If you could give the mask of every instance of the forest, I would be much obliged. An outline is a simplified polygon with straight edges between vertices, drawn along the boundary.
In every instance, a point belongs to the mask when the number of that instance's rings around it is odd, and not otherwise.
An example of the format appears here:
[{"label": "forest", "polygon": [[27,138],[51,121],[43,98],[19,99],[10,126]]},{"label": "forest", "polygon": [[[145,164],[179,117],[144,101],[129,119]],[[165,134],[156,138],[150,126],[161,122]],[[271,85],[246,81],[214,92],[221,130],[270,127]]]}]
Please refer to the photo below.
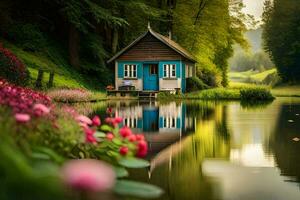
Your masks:
[{"label": "forest", "polygon": [[[35,69],[42,69],[56,72],[64,76],[70,74],[91,88],[102,88],[112,83],[112,68],[105,63],[113,54],[124,47],[141,34],[146,31],[148,21],[154,30],[164,35],[172,34],[172,39],[191,52],[197,58],[197,76],[206,84],[210,86],[228,86],[228,60],[233,54],[233,44],[240,44],[243,48],[247,48],[248,44],[243,35],[247,28],[247,24],[253,23],[253,18],[241,12],[244,5],[242,0],[146,0],[86,0],[82,1],[72,0],[33,0],[25,1],[17,0],[13,1],[3,0],[0,4],[0,31],[1,37],[14,51],[31,69],[31,73],[36,73]],[[48,60],[52,64],[33,61],[32,56]]]}]

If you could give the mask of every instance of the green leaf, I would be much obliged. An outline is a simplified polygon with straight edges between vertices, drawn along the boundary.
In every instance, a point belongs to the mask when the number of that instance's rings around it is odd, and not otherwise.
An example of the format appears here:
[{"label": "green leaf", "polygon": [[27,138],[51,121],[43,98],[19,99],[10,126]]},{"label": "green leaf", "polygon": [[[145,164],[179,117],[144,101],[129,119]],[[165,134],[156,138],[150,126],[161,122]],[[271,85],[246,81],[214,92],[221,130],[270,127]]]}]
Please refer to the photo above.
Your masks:
[{"label": "green leaf", "polygon": [[108,125],[102,125],[100,128],[101,130],[105,132],[109,132],[113,130],[112,127],[111,127]]},{"label": "green leaf", "polygon": [[122,145],[122,141],[120,139],[116,138],[115,138],[111,141],[115,144],[118,145]]},{"label": "green leaf", "polygon": [[103,132],[101,132],[97,131],[94,135],[95,137],[100,138],[105,138],[106,136],[107,135]]},{"label": "green leaf", "polygon": [[129,168],[144,168],[149,166],[151,164],[148,161],[141,159],[131,157],[129,158],[121,158],[123,159],[119,160],[119,164],[122,166]]},{"label": "green leaf", "polygon": [[132,196],[143,198],[157,198],[163,194],[163,190],[156,186],[144,183],[126,180],[117,180],[114,190],[117,194],[121,195]]},{"label": "green leaf", "polygon": [[57,154],[54,150],[50,149],[51,148],[42,147],[38,146],[40,147],[34,147],[33,150],[34,154],[33,156],[41,155],[40,156],[43,154],[46,156],[47,156],[51,159],[57,163],[63,163],[65,159],[61,156]]},{"label": "green leaf", "polygon": [[121,167],[114,167],[115,172],[117,176],[117,178],[121,178],[126,177],[128,176],[128,172],[125,168]]}]

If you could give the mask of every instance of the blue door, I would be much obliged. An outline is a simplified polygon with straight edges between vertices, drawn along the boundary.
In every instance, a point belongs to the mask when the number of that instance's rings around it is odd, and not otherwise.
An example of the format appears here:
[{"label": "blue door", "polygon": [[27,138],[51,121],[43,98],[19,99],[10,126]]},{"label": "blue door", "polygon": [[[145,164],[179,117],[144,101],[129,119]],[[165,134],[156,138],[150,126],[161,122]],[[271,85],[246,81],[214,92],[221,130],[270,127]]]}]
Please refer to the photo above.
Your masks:
[{"label": "blue door", "polygon": [[158,64],[144,64],[143,67],[143,89],[146,90],[158,91]]},{"label": "blue door", "polygon": [[153,107],[148,107],[150,108],[144,108],[143,111],[143,131],[146,132],[153,132],[158,131],[158,121],[159,111],[158,109]]}]

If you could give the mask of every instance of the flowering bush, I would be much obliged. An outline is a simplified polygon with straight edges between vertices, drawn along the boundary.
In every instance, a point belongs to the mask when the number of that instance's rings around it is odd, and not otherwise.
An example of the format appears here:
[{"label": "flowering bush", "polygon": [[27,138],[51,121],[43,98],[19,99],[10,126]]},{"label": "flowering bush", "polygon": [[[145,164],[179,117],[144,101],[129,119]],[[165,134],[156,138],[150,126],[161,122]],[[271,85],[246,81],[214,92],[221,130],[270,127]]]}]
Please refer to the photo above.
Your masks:
[{"label": "flowering bush", "polygon": [[24,64],[9,50],[3,47],[3,46],[0,42],[0,77],[5,78],[14,83],[20,85],[25,85],[28,83],[29,79],[29,73]]},{"label": "flowering bush", "polygon": [[[113,116],[112,108],[107,109],[108,117],[102,121],[98,115],[91,118],[80,114],[73,108],[67,105],[59,106],[54,106],[49,97],[39,92],[11,84],[4,80],[0,80],[0,128],[2,135],[0,142],[0,169],[7,175],[4,179],[15,180],[9,182],[9,188],[1,187],[0,192],[6,193],[17,187],[33,183],[41,187],[40,193],[36,194],[34,187],[26,188],[26,195],[31,199],[44,199],[43,195],[53,196],[47,189],[55,187],[58,192],[62,192],[60,184],[64,183],[69,188],[73,194],[87,194],[112,191],[121,195],[131,195],[141,197],[157,197],[163,192],[155,186],[122,179],[129,174],[125,168],[138,168],[150,166],[148,162],[139,158],[146,156],[148,147],[143,134],[133,134],[131,129],[125,126],[121,127],[122,118]],[[42,181],[38,177],[49,176],[50,172],[55,185]],[[144,190],[147,196],[143,196],[139,190]],[[67,161],[69,158],[80,159]],[[36,169],[41,163],[43,167]],[[4,182],[0,175],[0,182]]]}]

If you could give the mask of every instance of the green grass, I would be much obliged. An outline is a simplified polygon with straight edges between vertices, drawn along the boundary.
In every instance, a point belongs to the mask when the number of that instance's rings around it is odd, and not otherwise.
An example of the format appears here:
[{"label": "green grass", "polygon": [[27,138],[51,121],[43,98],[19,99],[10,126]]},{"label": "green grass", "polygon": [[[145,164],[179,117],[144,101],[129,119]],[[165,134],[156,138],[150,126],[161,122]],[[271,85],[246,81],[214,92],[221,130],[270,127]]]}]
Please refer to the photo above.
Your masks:
[{"label": "green grass", "polygon": [[54,79],[54,87],[82,88],[97,91],[99,91],[94,88],[100,88],[96,81],[92,80],[88,77],[84,77],[73,68],[68,62],[67,57],[68,57],[67,52],[63,51],[63,48],[56,44],[50,43],[46,49],[41,52],[31,52],[25,51],[17,46],[11,43],[0,38],[6,48],[10,49],[18,58],[22,60],[27,67],[30,73],[31,82],[31,86],[34,86],[34,81],[36,80],[39,68],[44,70],[43,86],[46,86],[49,78],[49,72],[53,70],[55,74]]},{"label": "green grass", "polygon": [[272,93],[272,94],[278,97],[300,97],[300,85],[281,85],[283,86],[278,86],[274,88],[273,87],[271,91]]},{"label": "green grass", "polygon": [[263,72],[258,72],[251,70],[243,72],[231,72],[227,75],[229,75],[229,79],[233,82],[247,83],[250,82],[260,83],[261,84],[268,76],[277,72],[277,71],[274,67],[274,69],[267,70]]},{"label": "green grass", "polygon": [[240,99],[240,91],[239,89],[223,88],[213,88],[215,89],[210,89],[204,90],[197,92],[189,93],[185,95],[185,98],[190,99],[198,99],[217,100],[236,100]]}]

